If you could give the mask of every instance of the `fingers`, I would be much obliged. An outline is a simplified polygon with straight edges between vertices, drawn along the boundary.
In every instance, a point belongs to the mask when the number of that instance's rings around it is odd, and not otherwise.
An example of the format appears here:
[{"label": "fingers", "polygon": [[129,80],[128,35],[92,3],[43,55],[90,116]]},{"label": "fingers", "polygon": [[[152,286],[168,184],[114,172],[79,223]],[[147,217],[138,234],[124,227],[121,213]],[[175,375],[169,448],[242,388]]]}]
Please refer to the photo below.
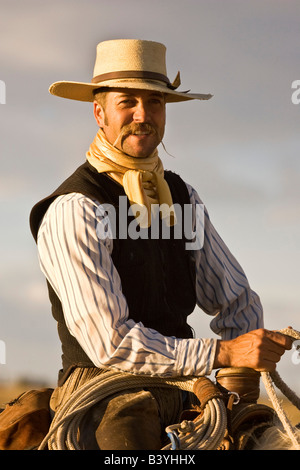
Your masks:
[{"label": "fingers", "polygon": [[274,371],[277,364],[280,360],[285,351],[291,349],[292,345],[292,339],[278,332],[262,329],[254,331],[260,338],[260,343],[258,346],[258,350],[257,363],[256,370],[265,371]]},{"label": "fingers", "polygon": [[218,341],[214,365],[215,368],[220,367],[249,367],[259,371],[274,371],[284,352],[292,347],[292,342],[291,338],[278,332],[262,329],[258,329],[242,335],[232,340],[226,341]]},{"label": "fingers", "polygon": [[287,350],[292,349],[293,340],[288,336],[284,335],[280,332],[272,331],[264,329],[257,329],[259,330],[254,330],[241,336],[247,337],[251,337],[254,342],[255,347],[262,350],[268,350],[279,353],[281,355]]},{"label": "fingers", "polygon": [[284,350],[289,350],[292,348],[293,340],[292,338],[277,331],[263,330],[261,331],[263,331],[267,338],[268,338],[274,343],[279,346],[283,346]]},{"label": "fingers", "polygon": [[255,368],[256,370],[261,371],[275,371],[277,363],[279,362],[282,356],[285,351],[286,350],[282,348],[280,349],[275,351],[271,349],[270,350],[266,349],[262,350],[258,356],[257,361]]}]

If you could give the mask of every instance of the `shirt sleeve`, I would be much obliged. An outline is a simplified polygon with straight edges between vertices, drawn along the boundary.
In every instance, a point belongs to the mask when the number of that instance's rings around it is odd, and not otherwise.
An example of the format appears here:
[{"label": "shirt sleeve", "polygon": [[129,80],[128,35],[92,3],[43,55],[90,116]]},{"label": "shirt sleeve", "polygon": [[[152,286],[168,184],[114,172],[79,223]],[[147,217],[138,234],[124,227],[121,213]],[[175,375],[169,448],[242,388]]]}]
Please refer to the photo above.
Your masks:
[{"label": "shirt sleeve", "polygon": [[163,336],[158,332],[130,319],[127,302],[122,292],[121,280],[112,260],[113,239],[98,237],[96,233],[104,233],[103,220],[100,216],[99,203],[75,192],[57,198],[50,206],[43,219],[38,235],[38,250],[41,269],[61,301],[67,327],[96,366],[102,368],[108,367],[136,374],[171,376],[207,375],[211,373],[215,356],[216,340],[208,338],[181,339]]},{"label": "shirt sleeve", "polygon": [[210,220],[207,210],[196,191],[189,185],[187,185],[193,210],[193,232],[198,234],[198,247],[192,252],[196,268],[196,293],[198,306],[205,312],[215,317],[210,324],[212,331],[220,336],[224,340],[229,340],[249,331],[263,327],[263,309],[258,295],[251,289],[245,273],[217,232]]}]

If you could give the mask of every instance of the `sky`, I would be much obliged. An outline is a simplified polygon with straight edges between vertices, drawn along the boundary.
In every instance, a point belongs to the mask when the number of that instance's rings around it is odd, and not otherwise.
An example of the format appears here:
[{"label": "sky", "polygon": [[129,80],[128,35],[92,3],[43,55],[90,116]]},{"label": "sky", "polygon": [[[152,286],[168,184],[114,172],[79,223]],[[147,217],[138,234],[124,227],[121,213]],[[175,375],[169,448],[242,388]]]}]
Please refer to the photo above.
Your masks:
[{"label": "sky", "polygon": [[[292,84],[300,78],[300,6],[298,1],[260,0],[150,0],[21,0],[0,0],[0,115],[1,123],[0,154],[1,160],[0,183],[1,225],[0,242],[0,340],[5,346],[5,364],[0,364],[0,381],[12,381],[18,378],[30,378],[55,383],[60,365],[60,347],[47,296],[46,285],[39,267],[36,247],[29,229],[29,215],[32,205],[50,193],[85,160],[85,154],[97,131],[91,104],[58,98],[48,94],[50,83],[60,80],[89,82],[92,77],[97,43],[110,39],[134,38],[154,40],[166,44],[168,74],[171,82],[180,69],[183,90],[213,94],[212,100],[171,104],[167,105],[167,126],[164,142],[167,152],[159,147],[159,153],[165,167],[178,173],[198,191],[209,212],[212,222],[245,271],[251,286],[260,296],[265,311],[265,328],[280,329],[290,325],[300,331],[300,250],[299,246],[300,232],[300,104],[294,104]],[[300,365],[293,362],[291,352],[287,352],[278,367],[279,374],[295,391],[300,389]],[[210,318],[197,308],[190,321],[198,336],[214,337],[209,327]]]}]

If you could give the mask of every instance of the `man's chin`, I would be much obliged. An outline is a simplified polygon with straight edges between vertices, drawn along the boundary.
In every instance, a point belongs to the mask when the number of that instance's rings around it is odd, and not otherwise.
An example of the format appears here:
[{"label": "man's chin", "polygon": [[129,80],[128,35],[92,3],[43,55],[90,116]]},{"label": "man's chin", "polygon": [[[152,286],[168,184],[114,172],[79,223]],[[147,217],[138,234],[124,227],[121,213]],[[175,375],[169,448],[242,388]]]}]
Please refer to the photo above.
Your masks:
[{"label": "man's chin", "polygon": [[149,153],[150,152],[140,151],[135,151],[131,149],[125,150],[124,148],[122,152],[130,157],[139,159],[144,158],[148,158],[153,152],[153,151]]},{"label": "man's chin", "polygon": [[151,155],[158,146],[158,142],[153,137],[153,135],[130,135],[123,141],[122,150],[125,153],[130,156],[138,158],[145,158]]}]

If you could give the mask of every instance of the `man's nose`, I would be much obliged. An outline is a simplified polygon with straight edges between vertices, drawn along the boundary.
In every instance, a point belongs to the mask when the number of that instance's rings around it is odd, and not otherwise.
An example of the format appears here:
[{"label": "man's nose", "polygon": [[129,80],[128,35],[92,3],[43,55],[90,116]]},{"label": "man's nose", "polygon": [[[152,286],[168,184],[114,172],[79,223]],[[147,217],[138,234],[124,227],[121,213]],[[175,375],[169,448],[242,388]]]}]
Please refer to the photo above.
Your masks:
[{"label": "man's nose", "polygon": [[148,113],[146,105],[143,101],[139,101],[136,106],[134,112],[133,118],[135,122],[146,122],[148,115]]}]

